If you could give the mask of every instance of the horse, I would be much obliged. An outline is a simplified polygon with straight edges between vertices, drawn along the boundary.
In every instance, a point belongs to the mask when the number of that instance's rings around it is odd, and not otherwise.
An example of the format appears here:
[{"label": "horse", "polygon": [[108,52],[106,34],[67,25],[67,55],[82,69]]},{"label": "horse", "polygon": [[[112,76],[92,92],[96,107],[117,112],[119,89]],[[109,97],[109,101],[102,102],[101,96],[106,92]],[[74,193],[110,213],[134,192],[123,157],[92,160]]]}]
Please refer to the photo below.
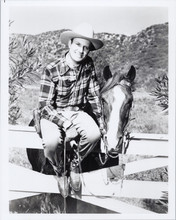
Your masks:
[{"label": "horse", "polygon": [[[126,74],[121,75],[115,74],[113,76],[108,66],[106,66],[103,71],[103,75],[106,82],[100,92],[103,109],[103,114],[107,128],[107,133],[106,138],[104,141],[104,145],[106,149],[105,153],[101,153],[101,149],[103,144],[100,141],[91,153],[81,162],[82,172],[86,172],[107,167],[113,166],[119,164],[118,155],[122,153],[123,147],[126,128],[128,123],[133,100],[132,88],[132,84],[136,76],[136,71],[134,66],[131,66],[129,70]],[[27,148],[27,154],[29,161],[32,165],[32,169],[39,172],[50,175],[55,175],[54,171],[47,158],[45,158],[43,149],[31,149]],[[34,126],[34,120],[32,120],[28,126]],[[96,120],[93,115],[91,116]]]}]

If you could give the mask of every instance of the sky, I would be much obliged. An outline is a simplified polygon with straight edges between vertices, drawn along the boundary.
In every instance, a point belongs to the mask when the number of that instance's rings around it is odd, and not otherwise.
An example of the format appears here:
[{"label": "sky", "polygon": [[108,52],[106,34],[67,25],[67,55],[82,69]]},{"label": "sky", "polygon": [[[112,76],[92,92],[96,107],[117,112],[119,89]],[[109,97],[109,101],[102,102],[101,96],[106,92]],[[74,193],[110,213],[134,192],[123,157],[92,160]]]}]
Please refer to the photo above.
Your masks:
[{"label": "sky", "polygon": [[68,29],[72,29],[79,24],[83,22],[89,23],[93,26],[95,33],[104,32],[114,33],[119,34],[132,35],[137,33],[143,30],[152,25],[157,24],[168,22],[168,7],[131,7],[105,6],[81,6],[77,5],[77,7],[71,6],[11,6],[9,9],[9,18],[13,22],[10,28],[10,33],[35,34],[39,34],[43,32],[50,31],[58,30],[63,28]]}]

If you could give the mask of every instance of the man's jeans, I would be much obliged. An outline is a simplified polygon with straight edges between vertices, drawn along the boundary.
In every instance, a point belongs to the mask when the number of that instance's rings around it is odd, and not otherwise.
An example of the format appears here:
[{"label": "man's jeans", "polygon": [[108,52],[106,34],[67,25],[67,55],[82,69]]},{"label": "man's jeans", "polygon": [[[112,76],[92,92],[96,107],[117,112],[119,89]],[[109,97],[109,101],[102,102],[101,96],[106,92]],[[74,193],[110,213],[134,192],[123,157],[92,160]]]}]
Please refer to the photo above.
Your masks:
[{"label": "man's jeans", "polygon": [[[86,113],[82,111],[63,111],[62,113],[64,117],[65,117],[70,120],[75,127],[79,135],[79,149],[80,161],[82,161],[93,149],[100,138],[101,136],[99,128],[91,116],[90,116]],[[41,130],[43,139],[44,147],[44,153],[46,158],[48,158],[51,163],[56,167],[58,167],[62,159],[61,158],[61,154],[63,153],[64,145],[64,131],[59,127],[57,125],[50,121],[45,119],[41,119]]]}]

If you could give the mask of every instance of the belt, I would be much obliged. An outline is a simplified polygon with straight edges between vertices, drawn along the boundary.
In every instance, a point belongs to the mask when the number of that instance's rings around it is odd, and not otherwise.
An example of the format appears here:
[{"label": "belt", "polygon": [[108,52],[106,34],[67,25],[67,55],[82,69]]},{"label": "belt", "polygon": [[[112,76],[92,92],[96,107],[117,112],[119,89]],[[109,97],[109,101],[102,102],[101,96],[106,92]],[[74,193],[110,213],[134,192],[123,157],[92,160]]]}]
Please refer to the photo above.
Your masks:
[{"label": "belt", "polygon": [[80,107],[76,106],[69,106],[65,107],[61,108],[62,107],[57,107],[57,109],[55,110],[60,111],[77,111],[81,110]]}]

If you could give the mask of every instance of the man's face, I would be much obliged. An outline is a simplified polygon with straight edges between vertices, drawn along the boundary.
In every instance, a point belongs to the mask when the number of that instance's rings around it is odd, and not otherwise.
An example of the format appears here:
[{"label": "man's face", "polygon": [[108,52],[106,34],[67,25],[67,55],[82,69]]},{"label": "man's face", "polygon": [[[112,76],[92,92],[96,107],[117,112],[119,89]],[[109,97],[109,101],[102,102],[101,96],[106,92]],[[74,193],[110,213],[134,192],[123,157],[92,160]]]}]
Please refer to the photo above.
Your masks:
[{"label": "man's face", "polygon": [[87,56],[90,50],[90,42],[88,40],[79,38],[74,38],[73,40],[69,42],[69,46],[70,52],[69,50],[70,56],[74,62],[79,63],[84,60]]}]

